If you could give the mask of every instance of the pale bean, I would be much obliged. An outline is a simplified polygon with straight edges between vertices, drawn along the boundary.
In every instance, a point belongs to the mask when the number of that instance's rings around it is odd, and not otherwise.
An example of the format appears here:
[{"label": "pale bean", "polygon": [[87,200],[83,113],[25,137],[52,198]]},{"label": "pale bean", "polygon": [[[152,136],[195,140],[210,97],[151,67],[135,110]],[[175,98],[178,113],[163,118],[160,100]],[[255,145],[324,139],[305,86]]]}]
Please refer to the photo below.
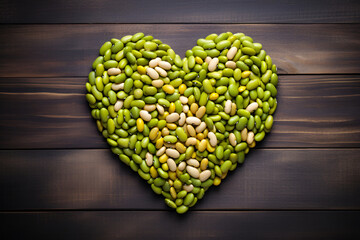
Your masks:
[{"label": "pale bean", "polygon": [[187,173],[194,178],[199,178],[200,173],[199,173],[198,169],[195,168],[191,166],[187,166],[186,169]]},{"label": "pale bean", "polygon": [[163,115],[165,111],[163,106],[162,106],[159,104],[156,105],[157,110],[160,115]]},{"label": "pale bean", "polygon": [[164,69],[166,70],[170,70],[171,68],[171,64],[169,62],[165,61],[161,61],[158,63],[158,67],[159,66]]},{"label": "pale bean", "polygon": [[217,145],[217,140],[216,136],[213,132],[209,132],[208,135],[209,141],[211,146],[214,147]]},{"label": "pale bean", "polygon": [[241,139],[242,141],[246,141],[247,140],[248,132],[247,128],[244,128],[241,132]]},{"label": "pale bean", "polygon": [[118,68],[111,68],[107,70],[107,72],[109,76],[116,75],[120,74],[121,72],[122,71]]},{"label": "pale bean", "polygon": [[188,113],[189,109],[189,106],[187,105],[183,105],[183,111],[184,113]]},{"label": "pale bean", "polygon": [[124,83],[118,83],[120,84],[113,83],[111,86],[112,90],[117,91],[125,89],[124,88]]},{"label": "pale bean", "polygon": [[201,122],[201,120],[199,118],[195,117],[187,117],[186,119],[186,123],[189,124],[199,125]]},{"label": "pale bean", "polygon": [[203,182],[207,180],[211,175],[211,171],[209,170],[204,170],[206,171],[202,171],[199,175],[199,178],[201,182]]},{"label": "pale bean", "polygon": [[234,133],[230,133],[229,136],[229,141],[231,145],[235,147],[237,143],[236,140],[235,134]]},{"label": "pale bean", "polygon": [[166,121],[169,123],[172,123],[177,121],[178,119],[179,121],[180,115],[177,113],[175,112],[170,114],[166,117]]},{"label": "pale bean", "polygon": [[196,131],[192,125],[187,125],[186,130],[187,128],[187,132],[190,136],[195,137],[196,137]]},{"label": "pale bean", "polygon": [[142,108],[145,110],[149,112],[151,112],[155,110],[156,109],[156,105],[152,104],[147,104]]},{"label": "pale bean", "polygon": [[155,70],[161,75],[159,76],[166,77],[167,76],[167,72],[163,69],[160,67],[155,67]]},{"label": "pale bean", "polygon": [[167,159],[167,164],[169,168],[170,171],[175,172],[177,168],[176,164],[174,160],[170,158]]},{"label": "pale bean", "polygon": [[198,166],[199,168],[200,164],[198,160],[194,159],[190,159],[186,161],[187,164],[197,168]]},{"label": "pale bean", "polygon": [[186,162],[181,162],[178,166],[178,170],[183,171],[186,167]]},{"label": "pale bean", "polygon": [[206,123],[205,122],[201,122],[201,124],[200,125],[195,128],[197,129],[195,129],[197,133],[200,133],[204,131],[206,127]]},{"label": "pale bean", "polygon": [[257,102],[252,102],[254,103],[249,104],[246,109],[248,111],[251,113],[257,109],[259,105],[258,104]]},{"label": "pale bean", "polygon": [[208,56],[205,58],[205,62],[209,64],[212,59],[210,56]]},{"label": "pale bean", "polygon": [[194,186],[192,184],[188,185],[184,184],[186,185],[183,185],[183,189],[187,192],[191,192],[194,188]]},{"label": "pale bean", "polygon": [[150,166],[148,167],[152,166],[153,162],[153,155],[149,152],[147,152],[146,155],[146,162],[147,166]]},{"label": "pale bean", "polygon": [[203,117],[206,112],[206,107],[205,106],[201,106],[196,112],[196,117],[200,119]]},{"label": "pale bean", "polygon": [[180,96],[180,98],[179,98],[181,103],[183,104],[187,104],[188,102],[188,98],[184,96]]},{"label": "pale bean", "polygon": [[119,111],[123,106],[124,101],[121,100],[117,100],[117,101],[114,106],[114,110],[117,111]]},{"label": "pale bean", "polygon": [[186,120],[186,116],[184,112],[183,111],[180,115],[180,117],[179,122],[178,122],[180,126],[183,126],[184,125]]},{"label": "pale bean", "polygon": [[195,137],[191,137],[187,139],[185,143],[186,146],[195,145],[196,145],[197,141],[197,139]]},{"label": "pale bean", "polygon": [[161,60],[158,56],[157,58],[153,59],[149,62],[149,66],[152,68],[157,67],[155,66],[159,66],[158,65]]},{"label": "pale bean", "polygon": [[153,79],[155,80],[159,79],[159,75],[157,71],[154,71],[156,70],[150,67],[149,66],[146,70],[147,74]]},{"label": "pale bean", "polygon": [[208,69],[210,72],[214,71],[217,67],[218,62],[219,64],[219,59],[216,57],[214,58],[210,61],[208,65]]},{"label": "pale bean", "polygon": [[162,147],[156,152],[156,156],[160,156],[164,154],[166,150],[166,147],[164,146]]},{"label": "pale bean", "polygon": [[168,149],[170,148],[166,149],[166,154],[170,157],[175,159],[179,158],[180,154],[176,149]]},{"label": "pale bean", "polygon": [[233,59],[236,54],[238,50],[237,47],[231,47],[228,52],[227,54],[227,58],[231,60],[232,59]]},{"label": "pale bean", "polygon": [[225,64],[226,67],[228,68],[235,69],[236,67],[236,63],[233,61],[227,61]]},{"label": "pale bean", "polygon": [[161,88],[164,84],[164,81],[160,79],[156,80],[154,80],[152,81],[152,85],[157,88]]},{"label": "pale bean", "polygon": [[248,140],[246,140],[248,144],[252,144],[254,140],[254,134],[251,130],[248,134],[247,139]]},{"label": "pale bean", "polygon": [[232,101],[231,100],[227,100],[225,103],[225,105],[224,109],[225,113],[230,114],[232,105]]},{"label": "pale bean", "polygon": [[143,120],[148,122],[149,121],[150,121],[152,117],[151,116],[148,111],[144,110],[141,110],[140,112],[140,116]]}]

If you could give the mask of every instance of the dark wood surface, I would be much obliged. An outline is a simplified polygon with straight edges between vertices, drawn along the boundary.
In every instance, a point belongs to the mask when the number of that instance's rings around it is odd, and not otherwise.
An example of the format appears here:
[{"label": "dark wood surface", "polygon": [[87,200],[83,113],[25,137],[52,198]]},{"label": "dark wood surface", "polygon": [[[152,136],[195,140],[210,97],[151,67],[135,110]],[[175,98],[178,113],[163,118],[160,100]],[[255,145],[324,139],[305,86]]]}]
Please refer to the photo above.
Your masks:
[{"label": "dark wood surface", "polygon": [[[5,1],[0,3],[0,117],[0,219],[3,223],[0,232],[1,239],[232,239],[360,239],[360,205],[360,1],[339,1],[214,1]],[[272,133],[248,155],[243,166],[232,173],[219,187],[210,189],[203,199],[186,216],[179,216],[164,205],[162,197],[155,195],[146,183],[130,170],[113,155],[96,129],[84,97],[87,75],[102,43],[108,39],[138,32],[150,34],[168,44],[181,55],[195,44],[197,39],[213,32],[220,33],[226,31],[243,32],[260,42],[278,67],[280,75],[278,109],[275,115],[275,124]]]},{"label": "dark wood surface", "polygon": [[0,17],[1,22],[10,23],[124,23],[243,23],[351,23],[360,21],[359,12],[360,3],[356,0],[319,0],[315,1],[309,0],[281,0],[277,1],[257,0],[258,1],[244,0],[239,1],[233,0],[222,0],[224,1],[210,0],[205,1],[197,0],[158,0],[148,1],[142,0],[134,1],[130,0],[112,1],[107,0],[99,1],[74,1],[70,0],[54,1],[31,1],[31,5],[27,0],[3,0],[1,6],[3,11]]}]

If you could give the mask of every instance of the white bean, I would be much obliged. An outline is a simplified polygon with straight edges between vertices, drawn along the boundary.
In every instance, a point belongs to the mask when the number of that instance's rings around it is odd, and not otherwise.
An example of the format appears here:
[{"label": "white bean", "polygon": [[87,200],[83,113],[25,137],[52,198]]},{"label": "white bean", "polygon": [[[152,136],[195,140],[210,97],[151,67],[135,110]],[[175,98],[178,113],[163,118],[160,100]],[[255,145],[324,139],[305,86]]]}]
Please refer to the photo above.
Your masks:
[{"label": "white bean", "polygon": [[146,70],[147,74],[153,79],[155,80],[159,79],[159,75],[157,71],[154,71],[156,70],[150,67],[149,66]]},{"label": "white bean", "polygon": [[170,157],[175,159],[179,158],[180,154],[177,150],[173,149],[169,149],[171,148],[167,149],[166,150],[166,154]]},{"label": "white bean", "polygon": [[176,122],[180,117],[181,116],[177,113],[173,113],[169,114],[166,118],[166,121],[170,123]]},{"label": "white bean", "polygon": [[234,133],[230,133],[229,136],[229,141],[231,145],[235,147],[237,143],[236,141],[236,137]]},{"label": "white bean", "polygon": [[181,162],[178,166],[178,170],[183,171],[185,169],[186,165],[186,163],[185,162]]},{"label": "white bean", "polygon": [[199,173],[198,169],[195,168],[191,166],[187,166],[186,169],[187,173],[194,178],[199,178],[200,173]]},{"label": "white bean", "polygon": [[146,162],[147,166],[150,166],[148,167],[152,166],[153,162],[153,155],[149,152],[147,152],[146,155]]},{"label": "white bean", "polygon": [[214,58],[209,62],[208,66],[208,70],[211,72],[215,70],[217,66],[218,62],[219,64],[219,59],[215,57],[216,58]]},{"label": "white bean", "polygon": [[122,71],[118,68],[111,68],[107,70],[107,72],[109,76],[116,75],[120,74],[121,72]]},{"label": "white bean", "polygon": [[160,67],[166,70],[170,70],[171,68],[171,64],[169,62],[165,61],[160,61],[158,64]]},{"label": "white bean", "polygon": [[238,50],[236,47],[231,47],[228,52],[227,54],[227,58],[231,60],[232,59],[233,59],[236,54]]},{"label": "white bean", "polygon": [[254,103],[249,104],[246,109],[248,111],[251,113],[257,109],[258,107],[258,103],[256,102],[252,102]]},{"label": "white bean", "polygon": [[155,67],[155,70],[161,75],[159,76],[166,77],[167,76],[167,72],[163,69],[160,67]]},{"label": "white bean", "polygon": [[114,108],[115,109],[113,110],[118,111],[123,107],[123,103],[125,103],[121,100],[119,100],[115,103]]},{"label": "white bean", "polygon": [[151,116],[148,111],[144,110],[141,110],[140,112],[140,116],[143,120],[148,122],[149,121],[150,121],[152,117]]},{"label": "white bean", "polygon": [[225,113],[230,114],[232,105],[232,101],[231,100],[227,100],[225,103],[225,108],[224,109]]},{"label": "white bean", "polygon": [[175,172],[177,168],[176,164],[174,160],[170,158],[167,159],[167,164],[169,168],[170,171]]},{"label": "white bean", "polygon": [[211,175],[211,171],[209,170],[205,170],[201,172],[199,176],[200,181],[203,182],[207,180]]},{"label": "white bean", "polygon": [[209,141],[211,146],[214,147],[217,145],[217,140],[216,136],[213,132],[209,132],[208,135]]},{"label": "white bean", "polygon": [[248,134],[247,139],[248,140],[246,140],[248,144],[252,144],[254,140],[254,134],[251,130]]},{"label": "white bean", "polygon": [[189,124],[199,125],[201,122],[201,120],[199,118],[195,117],[187,117],[186,119],[186,123]]}]

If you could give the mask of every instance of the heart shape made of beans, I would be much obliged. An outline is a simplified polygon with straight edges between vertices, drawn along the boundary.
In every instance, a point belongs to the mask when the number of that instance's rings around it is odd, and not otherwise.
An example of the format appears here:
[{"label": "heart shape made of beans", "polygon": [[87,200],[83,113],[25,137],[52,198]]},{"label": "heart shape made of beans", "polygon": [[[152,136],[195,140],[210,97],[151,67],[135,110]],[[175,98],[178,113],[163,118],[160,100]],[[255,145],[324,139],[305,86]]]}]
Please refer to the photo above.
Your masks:
[{"label": "heart shape made of beans", "polygon": [[244,162],[245,156],[271,130],[273,123],[273,114],[278,106],[276,101],[278,79],[276,66],[272,62],[271,58],[262,48],[261,43],[254,43],[252,38],[242,33],[234,34],[227,32],[219,35],[211,34],[205,38],[197,40],[197,45],[186,52],[186,57],[182,59],[169,46],[151,36],[140,33],[105,42],[100,49],[100,55],[93,63],[86,85],[87,92],[86,98],[91,108],[91,115],[96,121],[97,127],[110,146],[113,153],[117,154],[119,158],[149,184],[154,192],[164,196],[166,204],[180,214],[184,213],[198,201],[211,186],[218,186],[228,173]]}]

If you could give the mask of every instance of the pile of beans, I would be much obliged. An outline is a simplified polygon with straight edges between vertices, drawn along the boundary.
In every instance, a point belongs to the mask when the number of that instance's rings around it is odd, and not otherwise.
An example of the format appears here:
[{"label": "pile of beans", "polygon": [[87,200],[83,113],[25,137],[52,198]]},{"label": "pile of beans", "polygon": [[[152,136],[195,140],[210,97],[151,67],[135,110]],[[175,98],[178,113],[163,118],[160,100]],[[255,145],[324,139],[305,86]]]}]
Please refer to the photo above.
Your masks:
[{"label": "pile of beans", "polygon": [[196,46],[186,52],[186,57],[182,59],[169,46],[151,36],[140,33],[105,42],[100,49],[100,55],[93,63],[86,85],[87,92],[86,97],[92,110],[91,115],[96,121],[98,129],[119,158],[142,178],[148,182],[155,193],[163,195],[168,206],[175,209],[179,214],[184,213],[202,199],[206,190],[213,185],[218,186],[228,173],[244,162],[245,155],[271,130],[273,123],[273,114],[277,106],[276,100],[278,79],[276,67],[263,49],[261,43],[254,43],[252,38],[241,33],[234,34],[227,32],[219,35],[212,34],[203,39],[198,39]]}]

